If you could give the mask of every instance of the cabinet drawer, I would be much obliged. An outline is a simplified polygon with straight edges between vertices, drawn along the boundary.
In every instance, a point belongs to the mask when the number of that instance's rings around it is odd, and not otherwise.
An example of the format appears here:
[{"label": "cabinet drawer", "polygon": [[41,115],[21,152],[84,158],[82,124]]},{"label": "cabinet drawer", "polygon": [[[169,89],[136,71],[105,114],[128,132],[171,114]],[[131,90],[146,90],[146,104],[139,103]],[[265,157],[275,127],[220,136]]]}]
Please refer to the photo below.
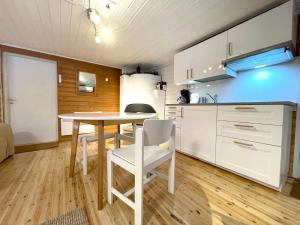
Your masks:
[{"label": "cabinet drawer", "polygon": [[176,128],[180,128],[181,126],[181,117],[170,116],[166,116],[165,119],[173,119],[175,121],[176,127]]},{"label": "cabinet drawer", "polygon": [[165,106],[165,110],[168,111],[179,111],[180,113],[182,106],[178,106],[174,105],[176,106]]},{"label": "cabinet drawer", "polygon": [[223,136],[228,137],[239,139],[268,144],[272,145],[281,146],[282,140],[282,126],[270,125],[255,124],[235,122],[222,121],[218,121],[217,124],[217,133],[219,136]]},{"label": "cabinet drawer", "polygon": [[284,106],[282,105],[229,105],[223,106],[225,105],[221,106],[218,106],[218,120],[227,121],[231,121],[251,123],[267,124],[278,125],[282,125],[283,123],[283,118]]},{"label": "cabinet drawer", "polygon": [[176,150],[180,150],[181,148],[181,129],[180,128],[176,128],[175,139],[175,148]]},{"label": "cabinet drawer", "polygon": [[177,117],[181,117],[182,114],[181,111],[165,111],[165,115],[166,119],[168,117],[175,117],[173,118]]},{"label": "cabinet drawer", "polygon": [[256,143],[255,142],[243,141],[236,139],[219,136],[217,137],[216,156],[216,164],[220,166],[245,176],[270,185],[279,188],[280,182],[280,166],[281,148],[276,146],[269,145]]}]

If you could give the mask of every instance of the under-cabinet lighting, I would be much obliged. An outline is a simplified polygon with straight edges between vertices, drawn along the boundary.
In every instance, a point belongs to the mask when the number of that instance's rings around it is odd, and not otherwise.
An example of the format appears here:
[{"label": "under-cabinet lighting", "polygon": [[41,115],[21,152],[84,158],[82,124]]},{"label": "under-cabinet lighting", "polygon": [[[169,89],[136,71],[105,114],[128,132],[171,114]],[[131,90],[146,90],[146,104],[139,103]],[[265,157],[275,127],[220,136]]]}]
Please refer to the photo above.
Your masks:
[{"label": "under-cabinet lighting", "polygon": [[254,67],[255,69],[260,68],[266,67],[268,65],[259,65]]},{"label": "under-cabinet lighting", "polygon": [[234,71],[236,72],[243,71],[251,69],[260,68],[285,62],[292,60],[294,57],[290,49],[285,47],[284,47],[273,49],[266,51],[253,55],[243,58],[234,60],[226,63],[227,68],[229,68]]}]

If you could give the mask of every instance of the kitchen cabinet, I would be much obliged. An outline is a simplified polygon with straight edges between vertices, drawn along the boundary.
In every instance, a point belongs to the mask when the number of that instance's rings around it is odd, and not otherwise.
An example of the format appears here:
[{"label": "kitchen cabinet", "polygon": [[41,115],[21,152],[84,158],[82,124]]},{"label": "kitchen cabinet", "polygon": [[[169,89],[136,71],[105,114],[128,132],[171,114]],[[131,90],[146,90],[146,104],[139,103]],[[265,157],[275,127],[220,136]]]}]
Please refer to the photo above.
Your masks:
[{"label": "kitchen cabinet", "polygon": [[[222,64],[236,59],[232,58],[245,56],[248,54],[253,55],[256,51],[273,47],[280,44],[284,44],[284,47],[288,46],[295,41],[294,17],[292,0],[275,8],[236,26],[222,33],[204,41],[190,48],[178,53],[174,57],[174,82],[177,84],[183,84],[192,83],[196,80],[202,82],[209,81],[231,77],[235,77],[236,73],[232,67],[223,68]],[[277,62],[270,57],[271,63]],[[292,56],[288,56],[285,60],[290,60]],[[255,68],[255,66],[249,66],[251,68]],[[251,65],[251,62],[246,62]]]},{"label": "kitchen cabinet", "polygon": [[212,164],[245,177],[277,190],[281,190],[287,178],[289,162],[292,111],[296,109],[293,106],[281,104],[264,104],[254,105],[245,104],[231,105],[213,104],[211,105],[189,105],[185,106],[177,105],[167,105],[165,108],[165,118],[172,118],[176,123],[176,150],[185,154]]},{"label": "kitchen cabinet", "polygon": [[216,156],[216,165],[251,179],[262,183],[277,190],[281,190],[287,178],[289,161],[290,143],[291,129],[292,107],[284,105],[220,105],[218,109]]},{"label": "kitchen cabinet", "polygon": [[189,83],[194,80],[204,81],[211,80],[215,79],[215,77],[220,75],[224,78],[228,76],[235,76],[234,72],[226,71],[222,65],[222,61],[226,59],[227,55],[227,31],[207,40],[196,45],[184,51],[175,54],[174,59],[174,82],[177,84],[182,84]]},{"label": "kitchen cabinet", "polygon": [[294,35],[293,22],[293,1],[290,1],[282,5],[264,13],[237,26],[229,30],[228,31],[228,46],[229,50],[228,59],[252,52],[258,50],[262,49],[293,40]]},{"label": "kitchen cabinet", "polygon": [[182,107],[180,106],[166,106],[165,109],[165,119],[173,119],[176,125],[175,142],[175,148],[176,150],[180,150],[181,148],[181,125]]},{"label": "kitchen cabinet", "polygon": [[218,136],[217,141],[217,165],[221,166],[239,174],[275,187],[280,187],[280,180],[281,148],[277,146],[262,144],[254,142],[246,141],[228,137]]},{"label": "kitchen cabinet", "polygon": [[216,104],[211,106],[183,106],[182,112],[181,125],[181,147],[180,151],[184,153],[203,160],[207,161],[211,163],[215,163],[215,154],[216,132],[216,124],[217,108]]},{"label": "kitchen cabinet", "polygon": [[283,125],[283,113],[284,113],[282,105],[225,105],[218,107],[218,120],[221,121],[233,121],[263,124]]},{"label": "kitchen cabinet", "polygon": [[191,78],[195,80],[208,79],[206,78],[217,76],[215,75],[223,74],[225,69],[222,64],[222,61],[226,59],[227,55],[227,32],[224,32],[205,41],[198,44],[191,48],[190,59],[190,70]]},{"label": "kitchen cabinet", "polygon": [[191,79],[190,76],[190,55],[191,51],[192,50],[188,49],[178,53],[174,56],[174,82],[177,84],[181,84],[186,83]]}]

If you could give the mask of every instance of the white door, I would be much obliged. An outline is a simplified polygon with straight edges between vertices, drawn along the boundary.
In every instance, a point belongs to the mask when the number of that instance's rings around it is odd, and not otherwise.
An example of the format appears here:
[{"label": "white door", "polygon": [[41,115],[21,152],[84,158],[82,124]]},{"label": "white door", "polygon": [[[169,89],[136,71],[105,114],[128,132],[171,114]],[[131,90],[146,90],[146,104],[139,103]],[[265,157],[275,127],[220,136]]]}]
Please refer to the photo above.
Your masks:
[{"label": "white door", "polygon": [[174,57],[174,82],[177,84],[185,83],[190,79],[190,49],[187,49],[187,50],[177,53]]},{"label": "white door", "polygon": [[216,134],[216,124],[217,110],[217,106],[185,106],[183,109],[183,113],[181,121],[181,151],[188,154],[212,163],[215,163],[215,156]]},{"label": "white door", "polygon": [[292,0],[263,14],[256,17],[237,26],[233,28],[228,31],[228,42],[231,46],[231,49],[229,57],[230,58],[251,52],[257,50],[275,45],[281,43],[292,40],[293,22],[293,11]]},{"label": "white door", "polygon": [[15,145],[20,145],[42,143],[52,142],[58,140],[57,127],[58,120],[57,117],[57,69],[56,62],[29,57],[15,54],[5,53],[4,56],[4,88],[5,110],[5,122],[11,124],[15,140]]},{"label": "white door", "polygon": [[217,75],[224,74],[222,63],[223,60],[226,60],[227,56],[227,32],[223,32],[223,33],[211,38],[206,41],[202,42],[195,46],[191,48],[191,73],[192,79],[202,79],[212,77]]}]

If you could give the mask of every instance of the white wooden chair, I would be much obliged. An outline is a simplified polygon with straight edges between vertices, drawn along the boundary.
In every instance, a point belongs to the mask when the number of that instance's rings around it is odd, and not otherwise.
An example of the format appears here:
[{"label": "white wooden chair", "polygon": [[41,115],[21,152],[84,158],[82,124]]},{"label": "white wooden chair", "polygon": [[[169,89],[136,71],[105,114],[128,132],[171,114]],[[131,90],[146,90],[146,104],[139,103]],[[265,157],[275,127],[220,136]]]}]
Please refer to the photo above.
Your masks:
[{"label": "white wooden chair", "polygon": [[[88,154],[87,149],[88,143],[95,142],[99,141],[98,140],[97,134],[94,132],[90,133],[88,133],[80,134],[78,139],[82,144],[82,159],[78,154],[76,158],[78,162],[82,163],[83,173],[83,175],[87,175],[88,161]],[[105,139],[115,138],[115,148],[119,145],[116,145],[116,133],[105,133],[104,136]],[[93,112],[73,112],[76,113],[102,113],[102,111],[95,111]]]},{"label": "white wooden chair", "polygon": [[[88,148],[87,150],[88,143],[95,142],[99,141],[98,140],[98,138],[97,134],[93,133],[86,133],[88,134],[83,134],[79,135],[79,141],[81,142],[82,146],[82,160],[79,155],[78,159],[76,160],[82,163],[83,175],[87,175],[88,161]],[[116,139],[116,134],[114,133],[105,133],[104,136],[105,139],[115,138],[115,147],[119,145],[116,145],[117,142]]]},{"label": "white wooden chair", "polygon": [[[135,145],[133,145],[123,148],[116,149],[107,153],[107,174],[108,196],[108,203],[112,205],[113,195],[119,198],[132,208],[134,209],[134,213],[135,225],[141,225],[143,222],[143,185],[149,182],[157,176],[159,176],[168,180],[168,191],[173,194],[174,193],[175,171],[175,125],[173,120],[145,120],[143,128],[137,128],[136,131]],[[135,183],[134,188],[123,194],[113,187],[113,163],[120,166],[135,176]],[[166,161],[170,161],[168,172],[168,177],[153,170]],[[169,141],[169,145],[168,149],[162,149],[159,145],[166,142]],[[127,197],[134,193],[135,193],[135,200],[134,202]],[[145,175],[149,173],[152,176],[146,177]]]}]

